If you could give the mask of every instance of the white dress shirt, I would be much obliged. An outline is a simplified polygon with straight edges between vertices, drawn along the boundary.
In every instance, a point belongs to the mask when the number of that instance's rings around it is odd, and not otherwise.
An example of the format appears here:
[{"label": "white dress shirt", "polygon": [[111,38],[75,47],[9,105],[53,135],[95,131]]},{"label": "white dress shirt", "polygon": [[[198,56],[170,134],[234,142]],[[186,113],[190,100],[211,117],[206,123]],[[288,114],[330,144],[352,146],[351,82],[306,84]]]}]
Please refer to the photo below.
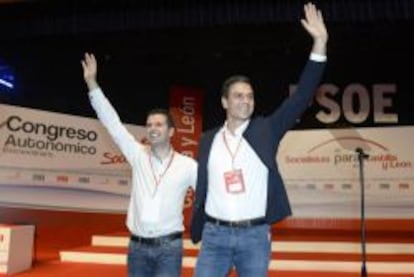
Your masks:
[{"label": "white dress shirt", "polygon": [[[247,127],[249,120],[236,129],[234,135],[229,131],[226,123],[215,136],[211,147],[208,165],[208,177],[209,183],[206,204],[206,213],[215,218],[229,221],[233,221],[263,217],[265,216],[267,193],[267,188],[268,170],[248,143],[241,135]],[[244,192],[234,193],[228,192],[225,182],[224,174],[232,170],[234,166],[235,169],[241,169],[244,182]],[[234,154],[234,165],[232,159],[230,152]],[[230,150],[226,147],[226,141]]]},{"label": "white dress shirt", "polygon": [[122,124],[117,113],[105,96],[99,87],[89,92],[90,101],[98,117],[122,152],[132,168],[132,187],[126,223],[129,230],[132,234],[145,237],[156,237],[184,230],[183,221],[183,209],[184,201],[187,190],[191,185],[194,188],[196,182],[197,168],[197,163],[189,157],[178,153],[173,150],[165,159],[161,160],[152,155],[150,149],[137,141],[135,139]]}]

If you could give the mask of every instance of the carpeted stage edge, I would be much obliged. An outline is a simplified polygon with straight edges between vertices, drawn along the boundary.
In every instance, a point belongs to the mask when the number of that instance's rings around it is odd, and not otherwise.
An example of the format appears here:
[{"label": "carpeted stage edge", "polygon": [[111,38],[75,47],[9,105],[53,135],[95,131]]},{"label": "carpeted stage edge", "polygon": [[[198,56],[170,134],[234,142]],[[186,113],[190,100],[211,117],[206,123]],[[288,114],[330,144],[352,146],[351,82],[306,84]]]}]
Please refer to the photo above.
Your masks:
[{"label": "carpeted stage edge", "polygon": [[[36,209],[13,208],[0,206],[0,223],[13,224],[31,224],[36,226],[34,249],[34,261],[39,260],[58,258],[59,250],[85,245],[89,244],[92,235],[124,232],[128,232],[125,226],[125,214],[111,214],[91,212],[56,211]],[[300,219],[290,218],[274,225],[273,230],[273,235],[276,240],[280,235],[287,239],[299,239],[302,237],[328,238],[333,236],[343,240],[359,240],[359,235],[360,221],[357,219]],[[374,219],[366,220],[367,241],[373,240],[377,237],[382,237],[382,240],[403,241],[414,241],[414,220],[410,219],[390,219],[384,220]],[[187,224],[188,219],[184,220]]]},{"label": "carpeted stage edge", "polygon": [[[63,264],[59,262],[59,250],[68,249],[79,246],[90,244],[92,235],[127,232],[125,225],[125,214],[110,214],[90,212],[57,211],[4,207],[0,207],[0,223],[13,224],[30,224],[36,226],[33,260],[33,268],[29,271],[15,275],[24,277],[47,276],[126,276],[125,267],[96,265],[74,264]],[[281,236],[285,239],[299,240],[304,237],[313,237],[318,240],[331,237],[344,240],[358,241],[360,223],[359,219],[299,219],[291,218],[274,225],[273,232],[274,240]],[[407,242],[414,242],[414,222],[411,218],[406,220],[400,219],[375,220],[371,219],[366,221],[367,241],[375,241],[379,236],[384,240]],[[311,277],[350,277],[359,276],[359,274],[345,273],[322,273],[311,272],[307,275],[301,271],[300,275],[294,272],[278,272],[277,277],[290,277],[294,276]],[[385,277],[396,275],[371,274],[370,277]],[[183,276],[192,276],[192,270],[185,269]]]}]

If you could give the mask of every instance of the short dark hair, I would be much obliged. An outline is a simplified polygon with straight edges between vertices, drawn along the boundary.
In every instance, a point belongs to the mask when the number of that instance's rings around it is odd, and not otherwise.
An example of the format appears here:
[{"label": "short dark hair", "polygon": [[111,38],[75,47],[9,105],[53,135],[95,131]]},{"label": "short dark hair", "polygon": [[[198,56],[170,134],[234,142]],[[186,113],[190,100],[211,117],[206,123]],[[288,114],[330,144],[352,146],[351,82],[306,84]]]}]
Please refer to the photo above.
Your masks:
[{"label": "short dark hair", "polygon": [[249,84],[250,86],[252,85],[251,82],[250,78],[244,75],[233,75],[229,77],[223,82],[223,83],[221,91],[222,95],[222,97],[227,98],[228,98],[229,94],[230,87],[235,83],[236,83],[240,82]]},{"label": "short dark hair", "polygon": [[165,116],[167,120],[167,124],[169,128],[175,128],[175,124],[173,118],[171,114],[167,109],[159,108],[154,108],[147,113],[147,117],[152,116],[150,115],[155,115],[160,114]]}]

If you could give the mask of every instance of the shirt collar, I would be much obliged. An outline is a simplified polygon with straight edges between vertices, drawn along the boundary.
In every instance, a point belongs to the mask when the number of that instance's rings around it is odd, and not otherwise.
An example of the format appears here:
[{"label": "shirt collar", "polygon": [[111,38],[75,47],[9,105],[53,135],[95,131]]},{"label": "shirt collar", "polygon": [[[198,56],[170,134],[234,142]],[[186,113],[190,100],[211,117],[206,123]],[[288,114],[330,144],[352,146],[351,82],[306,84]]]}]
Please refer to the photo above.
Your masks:
[{"label": "shirt collar", "polygon": [[[245,122],[235,129],[234,136],[242,136],[243,132],[247,129],[248,123],[249,125],[250,120],[246,120]],[[226,120],[222,129],[226,132],[232,135],[233,135],[227,127],[227,122]]]},{"label": "shirt collar", "polygon": [[159,157],[152,152],[151,148],[149,148],[149,152],[150,158],[151,158],[161,164],[162,164],[166,161],[169,161],[172,157],[173,156],[175,151],[171,144],[170,147],[168,155],[164,158],[163,159]]}]

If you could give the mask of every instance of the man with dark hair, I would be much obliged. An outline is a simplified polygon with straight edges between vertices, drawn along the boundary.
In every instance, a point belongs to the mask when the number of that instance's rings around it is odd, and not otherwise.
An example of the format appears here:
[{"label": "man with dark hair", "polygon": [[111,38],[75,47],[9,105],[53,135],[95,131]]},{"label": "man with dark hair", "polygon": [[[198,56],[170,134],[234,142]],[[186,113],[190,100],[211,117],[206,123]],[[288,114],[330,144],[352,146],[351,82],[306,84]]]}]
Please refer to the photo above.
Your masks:
[{"label": "man with dark hair", "polygon": [[225,276],[234,265],[239,276],[249,276],[254,277],[267,276],[271,247],[270,225],[290,215],[291,211],[286,191],[275,160],[279,143],[286,132],[293,127],[296,121],[307,108],[321,79],[326,59],[326,45],[328,36],[321,12],[311,3],[304,5],[305,19],[301,20],[303,26],[313,39],[313,48],[309,59],[300,78],[296,92],[284,101],[280,107],[267,117],[251,118],[254,108],[254,91],[248,77],[238,75],[230,77],[223,84],[221,101],[226,113],[226,121],[222,127],[206,132],[201,139],[198,159],[199,163],[196,194],[191,223],[191,235],[193,242],[203,241],[196,266],[196,277]]},{"label": "man with dark hair", "polygon": [[132,186],[126,224],[131,234],[128,252],[128,276],[181,276],[182,256],[183,208],[185,196],[188,188],[195,185],[197,165],[193,159],[178,153],[173,150],[170,140],[174,133],[174,123],[171,116],[167,110],[155,109],[148,113],[146,124],[146,129],[149,146],[139,143],[122,124],[115,110],[103,93],[97,82],[97,63],[93,54],[86,53],[82,61],[83,73],[89,92],[90,102],[100,120],[122,152],[132,168]]}]

